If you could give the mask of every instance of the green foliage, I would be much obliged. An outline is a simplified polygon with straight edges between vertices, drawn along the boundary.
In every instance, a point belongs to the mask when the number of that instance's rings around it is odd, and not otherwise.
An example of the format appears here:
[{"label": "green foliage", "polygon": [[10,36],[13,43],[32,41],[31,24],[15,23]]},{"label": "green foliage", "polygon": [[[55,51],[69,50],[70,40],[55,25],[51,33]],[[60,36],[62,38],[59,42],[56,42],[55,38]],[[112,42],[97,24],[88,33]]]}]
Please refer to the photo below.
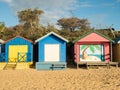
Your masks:
[{"label": "green foliage", "polygon": [[120,37],[120,31],[115,31],[115,35],[116,37]]},{"label": "green foliage", "polygon": [[0,31],[1,33],[4,32],[5,28],[6,28],[4,22],[0,22]]},{"label": "green foliage", "polygon": [[18,12],[18,16],[19,20],[20,23],[25,24],[23,25],[27,28],[30,28],[37,27],[38,29],[39,25],[40,18],[39,18],[43,12],[43,11],[36,8],[34,10],[30,9],[23,10]]},{"label": "green foliage", "polygon": [[89,23],[87,19],[80,19],[76,17],[72,17],[70,18],[62,18],[57,21],[59,23],[57,23],[60,27],[61,25],[62,30],[69,30],[73,31],[78,30],[85,30],[90,29]]},{"label": "green foliage", "polygon": [[104,34],[106,36],[112,38],[110,39],[115,39],[114,34],[113,36],[114,31],[113,34],[110,29],[101,29],[96,31],[101,32],[99,33]]},{"label": "green foliage", "polygon": [[[17,26],[7,28],[4,23],[5,22],[0,22],[0,38],[4,40],[7,40],[17,35],[20,35],[24,37],[34,41],[35,40],[43,36],[52,31],[53,31],[58,34],[69,40],[69,41],[71,44],[73,40],[77,39],[77,38],[82,36],[91,30],[91,26],[90,28],[89,23],[87,19],[80,19],[76,17],[68,18],[63,18],[59,19],[57,24],[60,26],[61,26],[62,30],[57,29],[53,26],[55,25],[50,25],[49,22],[47,26],[44,26],[40,25],[40,17],[43,12],[42,10],[36,9],[25,9],[27,10],[23,10],[18,12],[18,16],[20,23],[21,24],[15,25]],[[112,30],[107,29],[103,29],[101,30],[96,30],[99,32],[113,39],[114,39],[113,32],[110,31]],[[114,31],[114,33],[116,37],[120,37],[120,32],[118,31],[119,32]]]},{"label": "green foliage", "polygon": [[94,53],[95,53],[95,49],[100,50],[100,47],[97,45],[82,45],[81,50],[83,50],[87,48],[87,47],[90,48],[91,52]]}]

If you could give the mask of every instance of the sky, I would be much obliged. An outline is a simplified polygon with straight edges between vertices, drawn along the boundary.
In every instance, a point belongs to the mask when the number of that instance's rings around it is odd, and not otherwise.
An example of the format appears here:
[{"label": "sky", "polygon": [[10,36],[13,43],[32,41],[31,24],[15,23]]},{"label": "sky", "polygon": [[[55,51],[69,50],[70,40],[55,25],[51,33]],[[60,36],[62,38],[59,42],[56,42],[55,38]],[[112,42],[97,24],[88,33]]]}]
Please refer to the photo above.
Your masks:
[{"label": "sky", "polygon": [[111,27],[115,29],[116,30],[120,30],[120,0],[0,0],[0,22],[4,22],[7,27],[11,27],[16,25],[19,24],[19,20],[17,16],[19,11],[24,10],[30,8],[34,9],[35,8],[39,8],[39,9],[44,11],[44,13],[40,18],[40,24],[42,24],[44,26],[48,24],[48,23],[57,27],[57,20],[61,19],[59,18],[63,18],[76,17],[82,19],[88,19],[89,23],[90,21],[90,26],[95,28],[98,29],[110,28]]}]

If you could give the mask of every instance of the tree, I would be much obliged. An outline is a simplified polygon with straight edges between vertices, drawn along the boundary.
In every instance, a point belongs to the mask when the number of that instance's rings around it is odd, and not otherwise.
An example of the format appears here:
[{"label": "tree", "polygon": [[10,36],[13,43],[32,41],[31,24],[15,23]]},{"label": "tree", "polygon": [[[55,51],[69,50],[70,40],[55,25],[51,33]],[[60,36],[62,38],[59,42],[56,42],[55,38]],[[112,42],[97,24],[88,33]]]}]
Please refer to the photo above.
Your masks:
[{"label": "tree", "polygon": [[31,28],[35,27],[38,28],[39,26],[40,17],[43,12],[42,10],[38,10],[36,7],[34,10],[30,9],[19,11],[18,14],[19,22],[23,24],[25,24],[23,25],[27,28]]},{"label": "tree", "polygon": [[58,31],[60,30],[56,29],[54,25],[48,23],[48,25],[46,27],[46,33],[48,33],[52,31],[56,33],[60,32]]},{"label": "tree", "polygon": [[69,30],[74,31],[80,29],[78,30],[83,30],[90,29],[89,23],[87,19],[80,19],[76,17],[71,17],[73,18],[62,18],[57,21],[59,23],[57,23],[60,27],[61,25],[62,30]]},{"label": "tree", "polygon": [[5,28],[5,26],[4,22],[0,22],[0,32],[4,32]]}]

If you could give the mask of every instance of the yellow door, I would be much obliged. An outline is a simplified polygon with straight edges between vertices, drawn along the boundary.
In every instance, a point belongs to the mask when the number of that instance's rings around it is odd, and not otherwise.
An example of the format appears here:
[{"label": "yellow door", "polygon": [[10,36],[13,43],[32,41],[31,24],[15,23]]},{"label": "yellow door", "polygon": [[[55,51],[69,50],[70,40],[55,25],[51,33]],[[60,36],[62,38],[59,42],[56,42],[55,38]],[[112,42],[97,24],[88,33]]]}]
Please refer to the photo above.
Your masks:
[{"label": "yellow door", "polygon": [[[8,59],[9,57],[9,62],[17,62],[18,60],[18,53],[26,53],[28,52],[28,46],[26,45],[10,45],[9,48],[9,55]],[[24,56],[24,60],[22,61],[26,60],[26,56]],[[27,54],[25,54],[25,55],[26,55]]]}]

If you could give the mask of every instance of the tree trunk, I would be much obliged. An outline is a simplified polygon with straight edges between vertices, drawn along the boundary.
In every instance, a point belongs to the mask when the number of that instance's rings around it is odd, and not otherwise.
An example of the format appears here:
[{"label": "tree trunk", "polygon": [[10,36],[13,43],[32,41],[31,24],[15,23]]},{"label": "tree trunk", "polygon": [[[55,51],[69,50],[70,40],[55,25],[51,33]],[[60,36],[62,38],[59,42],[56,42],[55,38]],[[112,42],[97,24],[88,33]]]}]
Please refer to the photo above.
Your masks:
[{"label": "tree trunk", "polygon": [[82,59],[86,59],[88,56],[87,52],[86,51],[88,47],[89,49],[89,46],[88,46],[83,50],[82,55]]}]

